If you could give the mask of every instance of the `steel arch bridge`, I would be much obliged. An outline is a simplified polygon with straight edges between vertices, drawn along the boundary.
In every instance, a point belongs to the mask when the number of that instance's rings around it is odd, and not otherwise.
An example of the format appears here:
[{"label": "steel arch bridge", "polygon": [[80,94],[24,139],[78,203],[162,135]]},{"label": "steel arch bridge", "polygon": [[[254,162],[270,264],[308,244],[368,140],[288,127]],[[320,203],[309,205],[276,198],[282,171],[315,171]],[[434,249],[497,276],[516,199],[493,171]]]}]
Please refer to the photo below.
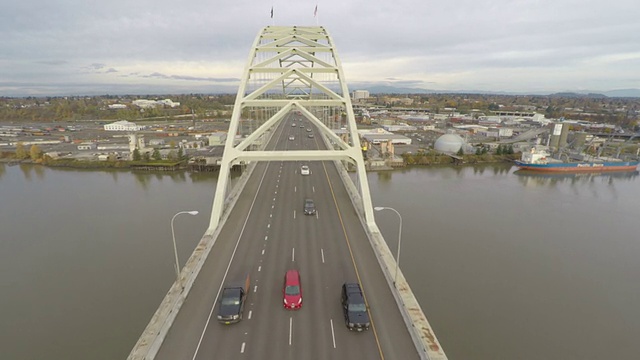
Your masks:
[{"label": "steel arch bridge", "polygon": [[[230,170],[233,165],[254,163],[260,161],[334,160],[344,168],[350,167],[356,170],[357,184],[353,184],[349,176],[343,176],[343,180],[356,189],[360,200],[358,204],[367,224],[375,224],[364,161],[345,77],[332,38],[322,26],[267,26],[258,34],[251,48],[247,63],[243,73],[234,106],[214,198],[208,234],[213,233],[218,226],[225,210],[230,188]],[[291,112],[296,112],[310,121],[317,127],[316,133],[327,146],[327,150],[266,151],[265,148],[275,129]]]}]

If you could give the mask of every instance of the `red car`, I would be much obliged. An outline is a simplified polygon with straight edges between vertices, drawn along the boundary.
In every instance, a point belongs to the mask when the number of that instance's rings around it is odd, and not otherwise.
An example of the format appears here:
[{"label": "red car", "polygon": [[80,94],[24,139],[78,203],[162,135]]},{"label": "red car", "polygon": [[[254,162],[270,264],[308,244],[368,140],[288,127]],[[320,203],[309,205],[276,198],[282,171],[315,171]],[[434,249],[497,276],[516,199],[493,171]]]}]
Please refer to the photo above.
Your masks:
[{"label": "red car", "polygon": [[285,275],[284,281],[283,292],[283,305],[285,309],[289,309],[293,310],[300,309],[302,305],[302,293],[300,277],[298,270],[288,270]]}]

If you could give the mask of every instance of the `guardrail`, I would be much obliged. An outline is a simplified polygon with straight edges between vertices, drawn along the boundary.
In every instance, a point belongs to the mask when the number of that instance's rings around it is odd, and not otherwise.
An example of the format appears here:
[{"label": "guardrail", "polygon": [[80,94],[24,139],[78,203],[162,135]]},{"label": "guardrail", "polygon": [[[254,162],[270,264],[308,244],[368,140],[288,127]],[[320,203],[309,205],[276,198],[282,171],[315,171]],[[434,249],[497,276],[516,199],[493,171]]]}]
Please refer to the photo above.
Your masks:
[{"label": "guardrail", "polygon": [[246,170],[240,177],[225,201],[226,205],[225,210],[216,229],[210,234],[205,233],[182,270],[178,281],[173,284],[127,358],[129,360],[149,360],[154,359],[162,344],[196,278],[200,271],[222,228],[256,165],[255,161],[249,165]]},{"label": "guardrail", "polygon": [[388,284],[391,290],[421,359],[434,360],[447,360],[446,354],[438,341],[434,331],[429,323],[402,272],[399,268],[397,279],[394,287],[396,261],[376,224],[367,225],[364,214],[362,200],[347,171],[340,161],[334,162],[355,208],[362,225],[366,232]]}]

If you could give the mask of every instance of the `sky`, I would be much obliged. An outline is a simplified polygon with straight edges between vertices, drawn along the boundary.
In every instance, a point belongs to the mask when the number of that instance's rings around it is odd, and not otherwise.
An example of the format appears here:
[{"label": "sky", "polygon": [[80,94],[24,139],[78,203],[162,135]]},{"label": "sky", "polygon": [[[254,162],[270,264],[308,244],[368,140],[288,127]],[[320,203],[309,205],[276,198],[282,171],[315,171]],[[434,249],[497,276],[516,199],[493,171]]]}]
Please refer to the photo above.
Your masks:
[{"label": "sky", "polygon": [[299,1],[213,0],[154,1],[144,0],[24,0],[5,2],[0,13],[0,96],[33,96],[142,94],[235,93],[254,39],[264,26],[322,25],[334,39],[350,91],[379,85],[432,90],[444,92],[466,90],[484,92],[549,93],[564,91],[603,91],[640,88],[640,0],[452,0],[432,1],[418,0],[370,1],[352,0]]}]

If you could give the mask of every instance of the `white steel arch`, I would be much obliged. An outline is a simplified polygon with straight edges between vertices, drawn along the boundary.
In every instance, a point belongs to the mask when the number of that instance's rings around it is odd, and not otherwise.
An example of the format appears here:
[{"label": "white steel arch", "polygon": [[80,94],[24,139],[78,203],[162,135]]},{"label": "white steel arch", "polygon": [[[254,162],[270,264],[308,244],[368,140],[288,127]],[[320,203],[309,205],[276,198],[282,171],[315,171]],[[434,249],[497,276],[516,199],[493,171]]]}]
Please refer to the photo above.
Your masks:
[{"label": "white steel arch", "polygon": [[[233,165],[258,161],[281,160],[335,160],[356,169],[357,185],[351,184],[359,192],[363,214],[368,224],[375,224],[363,157],[348,89],[341,65],[332,39],[322,26],[268,26],[261,30],[253,43],[237,94],[226,141],[207,234],[213,233],[218,225],[223,214],[230,184],[230,170]],[[273,129],[291,112],[297,112],[317,126],[317,133],[331,150],[264,151]],[[346,181],[351,181],[349,177],[342,177]]]}]

